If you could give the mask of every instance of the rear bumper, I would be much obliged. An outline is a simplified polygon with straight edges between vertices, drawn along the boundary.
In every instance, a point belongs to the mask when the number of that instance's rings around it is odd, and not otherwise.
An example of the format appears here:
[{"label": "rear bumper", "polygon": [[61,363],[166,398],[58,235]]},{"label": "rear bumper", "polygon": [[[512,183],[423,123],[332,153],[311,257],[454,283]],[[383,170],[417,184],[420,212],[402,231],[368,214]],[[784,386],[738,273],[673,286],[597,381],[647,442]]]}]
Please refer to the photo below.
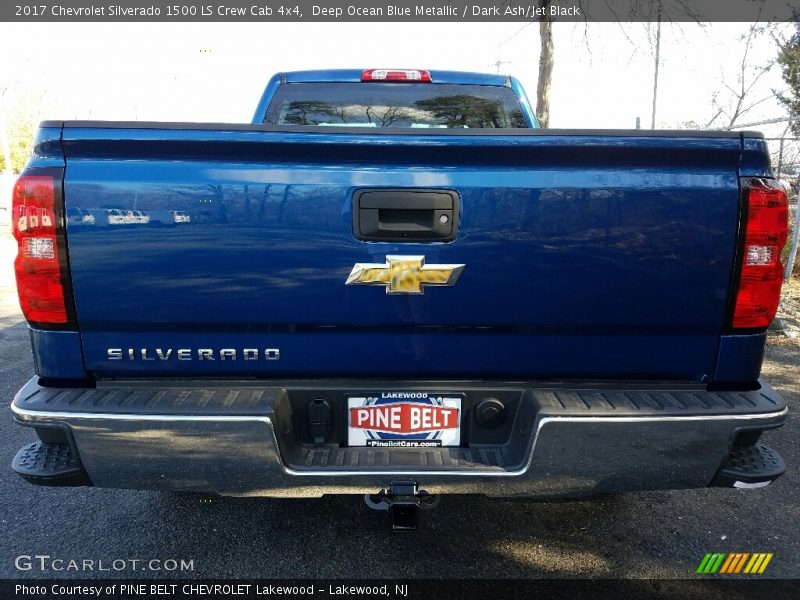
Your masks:
[{"label": "rear bumper", "polygon": [[[91,484],[102,487],[194,491],[231,495],[289,497],[374,493],[396,479],[412,479],[431,494],[482,494],[501,497],[578,497],[616,491],[705,487],[711,485],[735,445],[763,430],[780,427],[788,410],[779,395],[762,381],[760,390],[737,392],[708,392],[693,386],[638,385],[529,387],[524,384],[491,384],[491,393],[509,404],[507,433],[494,443],[473,444],[462,448],[397,449],[347,448],[337,441],[317,445],[304,443],[296,430],[298,402],[321,394],[332,399],[366,385],[358,383],[281,382],[273,388],[257,382],[116,382],[89,389],[43,388],[34,377],[17,395],[11,407],[19,424],[35,427],[39,434],[62,436]],[[476,429],[471,414],[472,398],[487,394],[487,384],[463,382],[402,384],[377,381],[365,389],[456,389],[466,391],[464,427]]]}]

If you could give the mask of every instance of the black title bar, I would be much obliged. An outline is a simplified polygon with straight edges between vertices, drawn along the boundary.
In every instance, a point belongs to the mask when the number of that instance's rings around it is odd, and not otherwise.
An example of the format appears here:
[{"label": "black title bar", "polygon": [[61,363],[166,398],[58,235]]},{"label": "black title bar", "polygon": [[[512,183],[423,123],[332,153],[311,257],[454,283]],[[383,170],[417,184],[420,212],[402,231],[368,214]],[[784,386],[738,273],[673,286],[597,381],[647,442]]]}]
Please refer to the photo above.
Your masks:
[{"label": "black title bar", "polygon": [[68,600],[92,598],[102,600],[127,600],[153,598],[176,600],[223,600],[316,599],[331,600],[430,600],[435,599],[482,600],[489,598],[559,600],[624,598],[628,600],[655,599],[708,600],[714,598],[729,600],[796,599],[797,581],[768,579],[697,577],[681,580],[613,579],[577,580],[504,580],[494,579],[392,580],[128,580],[121,579],[0,580],[0,595],[5,600]]},{"label": "black title bar", "polygon": [[54,2],[31,0],[0,0],[0,21],[7,22],[274,22],[529,22],[546,20],[569,22],[646,22],[660,20],[671,22],[739,22],[800,21],[800,9],[795,1],[789,0],[537,0],[516,2],[505,0],[473,0],[469,1],[423,0],[412,2],[401,0],[394,2],[370,0],[294,0],[276,1],[230,0],[221,1],[161,0],[62,0]]}]

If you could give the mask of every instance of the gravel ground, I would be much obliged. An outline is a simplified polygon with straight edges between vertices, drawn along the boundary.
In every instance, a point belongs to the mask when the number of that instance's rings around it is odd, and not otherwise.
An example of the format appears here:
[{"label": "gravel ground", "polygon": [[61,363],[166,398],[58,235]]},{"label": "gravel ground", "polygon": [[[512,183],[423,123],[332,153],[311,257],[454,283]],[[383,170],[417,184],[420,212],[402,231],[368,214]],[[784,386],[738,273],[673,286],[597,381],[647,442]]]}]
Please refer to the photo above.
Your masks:
[{"label": "gravel ground", "polygon": [[785,282],[782,292],[782,299],[776,321],[777,328],[782,330],[785,336],[795,339],[800,339],[800,278],[796,278]]},{"label": "gravel ground", "polygon": [[[16,571],[13,558],[21,554],[42,554],[68,559],[193,559],[191,576],[224,578],[349,577],[626,577],[689,578],[706,551],[763,551],[776,553],[767,576],[800,578],[800,455],[798,433],[800,342],[778,332],[771,334],[763,374],[782,393],[794,409],[784,427],[765,436],[765,441],[783,453],[790,471],[771,487],[755,492],[716,489],[622,494],[575,502],[549,503],[494,501],[479,497],[444,497],[438,509],[424,513],[422,530],[411,534],[391,534],[384,515],[370,512],[359,497],[328,497],[318,500],[210,499],[176,494],[84,488],[52,489],[27,485],[7,467],[18,448],[34,438],[31,432],[15,425],[6,409],[0,423],[0,505],[0,577],[41,577],[41,573]],[[17,307],[9,259],[14,250],[13,239],[0,234],[0,391],[4,408],[33,371],[27,332]],[[793,299],[785,305],[790,310],[799,315]],[[126,576],[161,575],[133,572]]]}]

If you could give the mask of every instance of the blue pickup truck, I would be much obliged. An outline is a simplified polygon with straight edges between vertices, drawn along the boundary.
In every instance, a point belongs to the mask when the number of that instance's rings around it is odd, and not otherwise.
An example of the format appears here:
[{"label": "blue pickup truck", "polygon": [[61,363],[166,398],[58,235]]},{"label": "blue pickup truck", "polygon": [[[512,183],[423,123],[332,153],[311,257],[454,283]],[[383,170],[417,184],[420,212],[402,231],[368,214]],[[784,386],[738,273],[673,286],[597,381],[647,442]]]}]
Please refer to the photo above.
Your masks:
[{"label": "blue pickup truck", "polygon": [[616,491],[704,487],[760,488],[774,481],[786,468],[779,454],[761,442],[762,433],[783,424],[788,407],[760,375],[767,328],[775,314],[781,287],[780,251],[787,237],[787,196],[772,176],[765,141],[754,132],[541,130],[517,81],[505,76],[407,69],[283,72],[269,82],[251,125],[45,121],[38,131],[34,155],[15,187],[12,217],[19,248],[16,269],[21,306],[29,325],[36,373],[15,397],[11,411],[39,438],[19,451],[12,468],[30,483],[285,497],[364,493],[371,507],[389,509],[396,528],[410,528],[439,494],[475,493],[498,497],[571,498]]}]

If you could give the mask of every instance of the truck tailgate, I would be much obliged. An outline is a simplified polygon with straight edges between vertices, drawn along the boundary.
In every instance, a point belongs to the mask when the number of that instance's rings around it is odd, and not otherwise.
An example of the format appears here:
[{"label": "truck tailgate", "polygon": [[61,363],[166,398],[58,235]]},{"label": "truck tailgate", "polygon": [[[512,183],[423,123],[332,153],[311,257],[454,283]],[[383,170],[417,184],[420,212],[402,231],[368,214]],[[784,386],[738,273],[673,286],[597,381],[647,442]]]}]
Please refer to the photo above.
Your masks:
[{"label": "truck tailgate", "polygon": [[[582,134],[431,134],[273,131],[260,127],[223,127],[86,124],[65,124],[62,141],[66,158],[64,196],[68,215],[68,254],[86,367],[100,377],[135,376],[385,377],[619,378],[703,380],[713,369],[727,313],[739,214],[738,164],[743,150],[740,137]],[[458,236],[447,243],[361,242],[353,234],[353,196],[366,188],[447,190],[456,192],[461,208]],[[424,256],[426,264],[464,264],[454,287],[428,287],[423,295],[387,295],[381,287],[344,285],[355,263],[384,263],[387,255]],[[259,350],[257,359],[245,360],[245,349]]]}]

